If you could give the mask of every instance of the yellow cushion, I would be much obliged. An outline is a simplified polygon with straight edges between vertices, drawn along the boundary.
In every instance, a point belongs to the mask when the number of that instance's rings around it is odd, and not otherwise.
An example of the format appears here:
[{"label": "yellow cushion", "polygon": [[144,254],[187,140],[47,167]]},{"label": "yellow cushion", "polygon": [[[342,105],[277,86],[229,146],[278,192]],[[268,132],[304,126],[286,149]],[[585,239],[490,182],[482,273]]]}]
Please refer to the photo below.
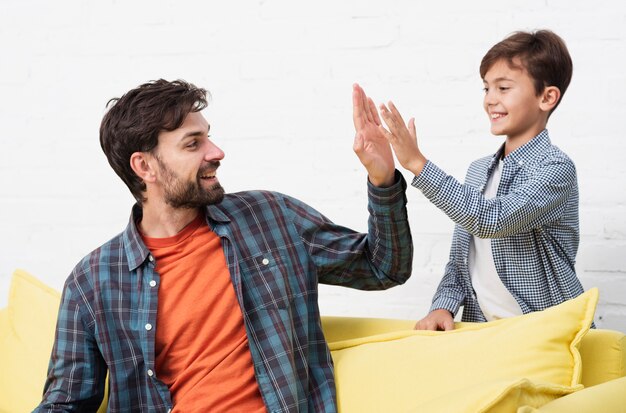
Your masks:
[{"label": "yellow cushion", "polygon": [[0,412],[22,412],[31,411],[40,402],[47,373],[47,369],[52,347],[60,297],[58,292],[42,283],[24,271],[16,270],[13,275],[9,295],[7,318],[2,321],[6,325],[0,331]]},{"label": "yellow cushion", "polygon": [[[488,411],[498,397],[504,399],[521,387],[527,393],[543,393],[547,396],[536,402],[536,407],[553,397],[581,388],[581,361],[578,346],[591,324],[598,298],[598,289],[591,289],[577,298],[543,311],[487,323],[479,323],[448,332],[437,332],[408,330],[329,343],[334,362],[339,406],[342,412],[367,412],[410,411],[421,406],[439,406],[437,411],[473,412]],[[462,405],[474,406],[468,409],[461,407],[449,409],[445,402],[461,401],[460,393],[465,395]],[[485,391],[477,391],[482,385],[489,388]]]},{"label": "yellow cushion", "polygon": [[551,384],[535,384],[526,379],[513,379],[481,382],[470,385],[460,390],[450,392],[442,396],[424,401],[418,399],[408,411],[413,412],[443,413],[454,412],[474,412],[491,413],[515,412],[518,406],[540,406],[580,389],[580,386],[563,386]]},{"label": "yellow cushion", "polygon": [[518,409],[517,413],[561,413],[565,412],[580,413],[626,413],[626,377],[622,377],[594,386],[590,387],[570,395],[555,400],[537,409],[530,406],[524,406]]},{"label": "yellow cushion", "polygon": [[581,343],[580,349],[581,357],[583,361],[582,382],[586,387],[593,386],[608,381],[620,378],[626,376],[626,335],[620,332],[612,330],[592,329],[589,332]]}]

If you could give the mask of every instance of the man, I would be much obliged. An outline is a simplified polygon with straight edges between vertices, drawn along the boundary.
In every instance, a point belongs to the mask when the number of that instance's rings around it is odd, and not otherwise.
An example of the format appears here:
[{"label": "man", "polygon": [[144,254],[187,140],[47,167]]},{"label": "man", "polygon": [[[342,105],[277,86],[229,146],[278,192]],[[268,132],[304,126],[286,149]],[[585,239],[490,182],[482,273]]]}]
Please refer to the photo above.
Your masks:
[{"label": "man", "polygon": [[[388,288],[405,282],[411,272],[412,246],[406,214],[405,181],[396,170],[389,145],[384,139],[363,139],[365,129],[371,127],[372,105],[355,113],[355,151],[369,173],[369,226],[367,235],[334,224],[306,204],[285,195],[262,190],[224,195],[216,173],[224,154],[209,138],[209,125],[200,112],[206,105],[206,91],[183,81],[160,80],[139,86],[117,99],[102,121],[99,140],[109,162],[137,199],[126,230],[85,257],[76,267],[64,285],[55,340],[42,403],[35,411],[95,411],[104,397],[105,375],[109,371],[109,411],[248,412],[336,412],[336,401],[332,362],[321,328],[317,299],[318,282],[370,290]],[[355,109],[364,105],[354,93]]]}]

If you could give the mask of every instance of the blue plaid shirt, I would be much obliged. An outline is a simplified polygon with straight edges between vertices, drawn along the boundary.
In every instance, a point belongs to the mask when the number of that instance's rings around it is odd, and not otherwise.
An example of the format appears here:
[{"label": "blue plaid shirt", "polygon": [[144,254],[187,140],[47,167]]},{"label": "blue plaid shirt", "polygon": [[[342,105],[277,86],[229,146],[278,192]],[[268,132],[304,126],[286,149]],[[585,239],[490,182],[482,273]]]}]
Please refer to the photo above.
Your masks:
[{"label": "blue plaid shirt", "polygon": [[462,321],[485,321],[471,284],[468,262],[471,237],[490,238],[495,266],[501,280],[516,300],[524,313],[545,309],[581,294],[583,290],[574,268],[579,241],[578,188],[575,166],[568,156],[550,142],[548,131],[544,130],[533,139],[504,158],[502,174],[496,198],[484,199],[482,192],[489,177],[502,155],[503,147],[494,155],[477,160],[470,165],[464,186],[429,161],[420,175],[414,178],[412,185],[421,190],[428,199],[450,217],[456,224],[448,263],[443,277],[434,296],[431,310],[446,309],[455,314],[463,306]]},{"label": "blue plaid shirt", "polygon": [[[278,193],[258,191],[228,194],[221,204],[206,207],[207,224],[221,239],[235,291],[242,310],[258,385],[269,412],[335,412],[337,408],[332,361],[321,327],[318,306],[318,282],[369,290],[385,289],[404,283],[411,273],[412,243],[406,212],[405,182],[397,171],[397,184],[383,189],[368,185],[369,209],[368,234],[359,233],[334,224],[318,212],[300,201]],[[126,230],[84,258],[67,279],[62,296],[54,345],[42,404],[35,410],[41,412],[64,411],[95,411],[104,397],[105,375],[109,372],[108,412],[165,412],[173,406],[168,388],[155,373],[155,339],[159,278],[153,257],[142,241],[135,222],[141,218],[141,209],[136,205]]]}]

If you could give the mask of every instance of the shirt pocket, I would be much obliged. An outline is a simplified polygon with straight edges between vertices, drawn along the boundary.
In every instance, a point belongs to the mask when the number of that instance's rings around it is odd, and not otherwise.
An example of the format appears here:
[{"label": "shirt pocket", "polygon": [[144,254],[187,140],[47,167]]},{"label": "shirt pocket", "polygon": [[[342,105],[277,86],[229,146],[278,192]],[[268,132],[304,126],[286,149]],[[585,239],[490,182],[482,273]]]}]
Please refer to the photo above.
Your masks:
[{"label": "shirt pocket", "polygon": [[293,292],[289,280],[289,276],[290,272],[287,260],[277,252],[265,252],[240,260],[240,265],[244,295],[248,295],[254,303],[256,309],[269,309],[273,308],[284,309],[289,308],[293,300]]}]

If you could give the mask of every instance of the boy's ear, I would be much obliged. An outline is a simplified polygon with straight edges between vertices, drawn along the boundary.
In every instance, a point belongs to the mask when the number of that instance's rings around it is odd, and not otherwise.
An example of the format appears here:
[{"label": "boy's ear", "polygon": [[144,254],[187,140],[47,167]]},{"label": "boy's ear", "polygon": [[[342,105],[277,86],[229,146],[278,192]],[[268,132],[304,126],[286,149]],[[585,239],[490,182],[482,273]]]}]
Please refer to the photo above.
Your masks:
[{"label": "boy's ear", "polygon": [[130,161],[130,165],[133,170],[137,175],[140,178],[145,182],[154,182],[156,179],[156,174],[154,169],[149,161],[151,157],[148,153],[144,152],[136,152],[131,155]]},{"label": "boy's ear", "polygon": [[549,112],[556,106],[560,99],[561,93],[558,87],[554,86],[547,86],[541,94],[540,107],[543,111]]}]

